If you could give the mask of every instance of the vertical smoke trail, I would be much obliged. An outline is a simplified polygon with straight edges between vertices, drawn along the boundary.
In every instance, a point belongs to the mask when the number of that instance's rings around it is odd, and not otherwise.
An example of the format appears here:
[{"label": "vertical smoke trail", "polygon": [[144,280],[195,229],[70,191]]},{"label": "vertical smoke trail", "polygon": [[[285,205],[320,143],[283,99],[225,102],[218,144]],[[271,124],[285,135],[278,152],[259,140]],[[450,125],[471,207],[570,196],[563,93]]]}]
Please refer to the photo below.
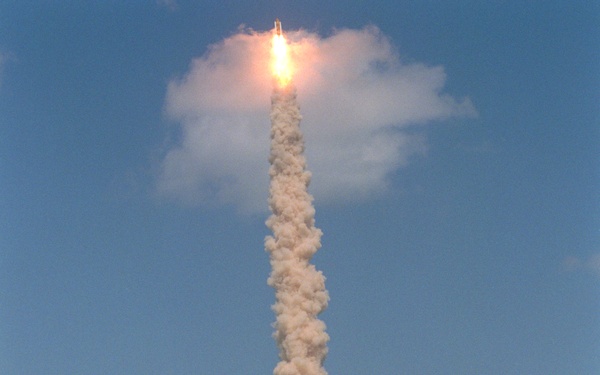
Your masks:
[{"label": "vertical smoke trail", "polygon": [[274,375],[327,375],[323,365],[327,352],[328,335],[325,331],[325,324],[316,317],[327,307],[329,297],[325,285],[325,276],[308,262],[320,247],[321,230],[315,227],[313,197],[306,191],[311,178],[303,155],[304,147],[303,137],[299,126],[301,117],[296,98],[296,91],[292,84],[282,87],[278,87],[273,91],[271,117],[270,192],[269,203],[272,214],[265,224],[274,232],[265,239],[265,246],[270,255],[272,270],[268,283],[276,290],[276,302],[272,307],[276,315],[275,330],[273,335],[279,347],[281,360],[274,370]]}]

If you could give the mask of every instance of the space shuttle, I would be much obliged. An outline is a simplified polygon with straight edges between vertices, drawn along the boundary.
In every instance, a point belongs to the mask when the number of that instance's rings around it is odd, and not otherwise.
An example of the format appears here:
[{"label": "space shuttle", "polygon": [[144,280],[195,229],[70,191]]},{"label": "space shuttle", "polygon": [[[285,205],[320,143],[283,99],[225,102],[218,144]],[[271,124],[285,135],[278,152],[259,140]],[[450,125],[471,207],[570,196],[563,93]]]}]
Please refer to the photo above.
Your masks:
[{"label": "space shuttle", "polygon": [[274,21],[276,34],[278,36],[281,36],[282,32],[281,22],[280,22],[278,18],[276,18],[275,23]]}]

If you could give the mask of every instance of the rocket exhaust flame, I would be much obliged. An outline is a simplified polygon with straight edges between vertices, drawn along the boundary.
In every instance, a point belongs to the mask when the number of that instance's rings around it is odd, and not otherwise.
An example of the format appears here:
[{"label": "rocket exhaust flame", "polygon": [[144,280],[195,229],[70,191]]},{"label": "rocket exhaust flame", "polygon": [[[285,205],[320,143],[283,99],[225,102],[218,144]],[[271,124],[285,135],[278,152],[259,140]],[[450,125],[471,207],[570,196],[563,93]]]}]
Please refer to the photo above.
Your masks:
[{"label": "rocket exhaust flame", "polygon": [[288,85],[291,81],[292,75],[292,71],[287,42],[282,33],[281,22],[276,18],[275,25],[275,32],[272,41],[272,70],[279,86],[283,87]]},{"label": "rocket exhaust flame", "polygon": [[[296,97],[296,90],[291,82],[291,72],[283,82],[279,64],[275,63],[273,73],[277,80],[272,96],[271,118],[270,189],[269,203],[272,214],[265,224],[273,231],[273,235],[265,238],[265,249],[269,252],[272,269],[268,282],[275,290],[276,301],[273,307],[276,317],[274,337],[280,350],[279,356],[281,360],[274,369],[274,375],[327,375],[323,365],[327,352],[328,335],[325,331],[325,324],[316,317],[327,307],[329,297],[325,285],[325,276],[308,262],[320,247],[321,230],[315,227],[313,199],[307,190],[310,180],[310,173],[306,169],[306,162],[303,154],[304,148],[303,136],[299,126],[301,117]],[[287,60],[287,47],[282,35],[274,35],[274,40],[281,38],[286,48],[283,62]],[[282,58],[274,44],[273,53],[276,61]]]}]

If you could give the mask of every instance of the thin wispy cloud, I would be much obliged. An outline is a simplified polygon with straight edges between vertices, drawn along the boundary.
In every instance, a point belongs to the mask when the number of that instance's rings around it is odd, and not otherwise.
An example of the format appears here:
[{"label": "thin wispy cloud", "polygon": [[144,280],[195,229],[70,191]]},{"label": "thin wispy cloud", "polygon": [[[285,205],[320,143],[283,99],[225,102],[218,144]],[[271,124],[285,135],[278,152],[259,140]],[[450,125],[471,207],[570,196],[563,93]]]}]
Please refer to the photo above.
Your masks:
[{"label": "thin wispy cloud", "polygon": [[562,267],[563,271],[570,273],[579,272],[584,272],[591,273],[597,276],[600,276],[600,253],[596,253],[591,255],[586,258],[571,256],[564,258],[562,262]]},{"label": "thin wispy cloud", "polygon": [[11,59],[12,55],[8,53],[0,51],[0,88],[2,88],[3,81],[4,75],[4,69],[7,62]]},{"label": "thin wispy cloud", "polygon": [[[456,99],[443,91],[446,77],[443,67],[414,63],[404,63],[388,39],[375,26],[358,30],[340,30],[325,38],[313,33],[298,31],[288,33],[295,67],[294,78],[303,115],[302,126],[306,139],[308,164],[313,174],[311,192],[320,202],[351,201],[367,198],[386,191],[390,174],[407,163],[412,155],[425,153],[427,143],[418,128],[430,122],[456,116],[473,116],[476,112],[468,98]],[[169,83],[166,100],[166,113],[180,125],[179,143],[172,144],[163,157],[157,188],[160,193],[193,204],[216,202],[233,205],[244,211],[265,211],[268,181],[269,109],[272,80],[269,69],[270,33],[250,32],[238,33],[210,47],[205,55],[194,60],[184,76]]]},{"label": "thin wispy cloud", "polygon": [[178,4],[176,0],[156,0],[156,3],[160,6],[164,7],[171,11],[174,11],[178,9]]}]

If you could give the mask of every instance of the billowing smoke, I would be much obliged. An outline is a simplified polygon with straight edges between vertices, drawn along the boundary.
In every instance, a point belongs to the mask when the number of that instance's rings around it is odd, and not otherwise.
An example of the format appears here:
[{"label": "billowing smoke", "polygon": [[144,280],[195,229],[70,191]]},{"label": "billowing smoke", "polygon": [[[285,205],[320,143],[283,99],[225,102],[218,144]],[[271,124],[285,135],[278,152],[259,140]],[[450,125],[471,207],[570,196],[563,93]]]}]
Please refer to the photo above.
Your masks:
[{"label": "billowing smoke", "polygon": [[329,297],[325,287],[325,277],[309,261],[321,245],[320,240],[322,233],[315,225],[312,197],[307,190],[311,176],[306,167],[303,136],[299,126],[301,118],[294,87],[290,85],[283,88],[279,87],[273,91],[271,114],[270,192],[269,203],[272,214],[266,224],[273,232],[273,236],[268,236],[265,241],[266,250],[270,253],[272,272],[268,282],[276,290],[276,302],[273,307],[276,317],[274,337],[280,350],[280,361],[274,371],[274,375],[322,375],[327,374],[322,365],[327,353],[327,344],[329,337],[325,331],[325,324],[316,317],[327,307]]},{"label": "billowing smoke", "polygon": [[[391,175],[409,162],[412,156],[425,154],[427,148],[424,130],[427,123],[451,117],[469,116],[477,113],[468,98],[456,98],[444,92],[446,77],[443,67],[429,65],[404,59],[388,38],[373,26],[358,30],[340,29],[326,37],[303,31],[286,30],[295,67],[294,78],[303,115],[302,129],[308,145],[306,156],[314,177],[311,192],[319,203],[354,201],[382,196],[388,190]],[[264,157],[268,152],[268,128],[263,121],[269,114],[267,104],[272,91],[269,67],[271,33],[258,33],[250,31],[235,34],[210,47],[204,56],[193,60],[187,73],[169,83],[165,111],[177,124],[176,132],[161,161],[157,189],[160,194],[192,204],[225,204],[247,212],[265,212],[264,198],[268,190],[267,167]]]},{"label": "billowing smoke", "polygon": [[[295,85],[278,85],[271,95],[270,207],[272,214],[266,223],[274,234],[265,238],[265,248],[269,252],[272,269],[268,282],[276,291],[274,334],[282,359],[274,370],[274,375],[324,375],[323,362],[327,354],[328,335],[318,315],[327,307],[329,297],[325,287],[325,277],[309,262],[320,246],[321,231],[315,227],[312,197],[307,190],[312,175],[306,169],[304,150],[304,135],[310,144],[307,154],[316,180],[310,191],[322,202],[369,199],[387,190],[390,175],[408,162],[411,155],[425,153],[426,143],[419,127],[432,121],[450,117],[475,115],[476,111],[468,98],[455,98],[443,92],[446,76],[443,67],[404,61],[388,38],[374,26],[358,30],[338,30],[326,37],[303,31],[287,31]],[[246,29],[210,47],[204,56],[194,59],[185,75],[169,83],[165,108],[168,115],[180,125],[161,162],[157,192],[194,204],[227,204],[247,212],[263,212],[268,180],[266,163],[268,128],[264,126],[272,76],[269,68],[271,31],[263,34]],[[305,118],[300,132],[300,113],[296,95],[297,87]]]}]

